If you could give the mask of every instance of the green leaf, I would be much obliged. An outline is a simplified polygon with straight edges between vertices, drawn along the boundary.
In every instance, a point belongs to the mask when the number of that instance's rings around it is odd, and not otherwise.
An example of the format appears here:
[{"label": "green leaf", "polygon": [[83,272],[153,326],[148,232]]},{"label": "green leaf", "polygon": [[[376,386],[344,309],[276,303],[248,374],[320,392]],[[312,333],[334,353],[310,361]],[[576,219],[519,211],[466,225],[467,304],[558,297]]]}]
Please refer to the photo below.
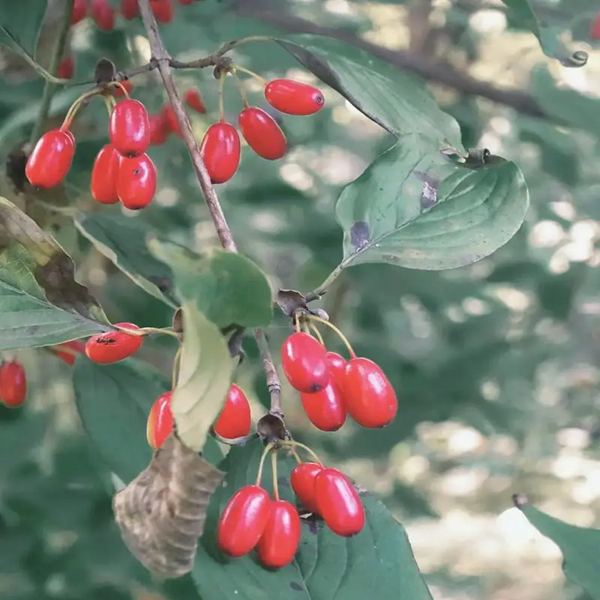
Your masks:
[{"label": "green leaf", "polygon": [[418,133],[437,142],[441,145],[462,148],[460,129],[457,122],[449,115],[441,111],[423,82],[394,67],[386,62],[340,41],[323,36],[309,35],[299,35],[274,40],[317,77],[338,92],[366,116],[394,135],[398,136],[413,133]]},{"label": "green leaf", "polygon": [[35,222],[8,200],[0,197],[0,350],[5,350],[56,344],[109,330],[109,323],[101,308],[85,287],[76,282],[74,278],[75,264],[52,237],[39,228]]},{"label": "green leaf", "polygon": [[583,51],[572,52],[565,47],[560,38],[562,31],[565,28],[548,24],[535,14],[531,4],[528,0],[503,0],[508,9],[508,17],[516,21],[521,26],[530,30],[538,39],[543,52],[548,56],[559,60],[563,66],[570,67],[582,67],[587,63],[588,57],[588,53]]},{"label": "green leaf", "polygon": [[600,530],[573,526],[546,514],[532,506],[520,495],[515,495],[514,500],[516,505],[539,532],[553,541],[558,545],[563,555],[563,570],[567,578],[582,587],[594,600],[600,600],[600,560],[598,556],[598,549],[600,545]]},{"label": "green leaf", "polygon": [[117,214],[85,213],[78,213],[74,219],[75,225],[81,234],[91,241],[98,251],[108,258],[137,284],[148,293],[163,301],[174,308],[179,305],[173,295],[173,275],[171,269],[163,262],[158,260],[149,252],[146,242],[147,236],[157,234],[152,228],[139,218],[132,218]]},{"label": "green leaf", "polygon": [[34,57],[37,43],[47,6],[47,0],[27,0],[27,2],[16,2],[12,0],[0,0],[0,44],[5,46],[20,54],[25,54]]},{"label": "green leaf", "polygon": [[[380,502],[369,494],[361,494],[366,513],[367,521],[363,532],[349,539],[335,535],[321,523],[302,520],[302,538],[298,552],[290,565],[278,570],[264,570],[253,554],[238,559],[228,559],[220,555],[215,544],[215,533],[218,517],[231,495],[242,486],[255,482],[262,445],[257,441],[242,448],[234,448],[219,468],[228,472],[223,483],[211,498],[207,522],[192,574],[200,595],[213,600],[289,600],[292,596],[296,600],[326,599],[337,600],[362,600],[369,597],[390,599],[431,600],[431,596],[420,574],[404,529],[388,512]],[[289,481],[289,474],[295,462],[281,453],[278,459],[278,486],[283,499],[295,502]],[[263,485],[271,491],[272,484],[266,467]]]},{"label": "green leaf", "polygon": [[336,206],[337,219],[344,230],[344,257],[341,267],[370,262],[384,262],[415,269],[440,270],[469,265],[489,255],[511,239],[523,222],[529,203],[528,191],[522,175],[516,165],[498,157],[488,157],[481,166],[471,168],[465,163],[457,163],[431,147],[420,135],[412,134],[401,139],[398,144],[377,158],[363,174],[343,190]]},{"label": "green leaf", "polygon": [[198,309],[194,302],[188,302],[182,305],[184,333],[177,386],[174,392],[171,405],[179,437],[184,444],[193,450],[201,451],[207,438],[209,429],[219,415],[231,384],[234,367],[234,362],[230,355],[227,343],[217,326],[206,318]]},{"label": "green leaf", "polygon": [[208,254],[201,257],[178,245],[170,242],[164,242],[155,238],[149,240],[148,244],[151,252],[170,266],[175,274],[177,290],[181,300],[194,300],[207,318],[221,328],[233,325],[244,327],[266,327],[272,320],[272,293],[266,276],[260,268],[249,258],[231,252],[220,250],[213,250]]}]

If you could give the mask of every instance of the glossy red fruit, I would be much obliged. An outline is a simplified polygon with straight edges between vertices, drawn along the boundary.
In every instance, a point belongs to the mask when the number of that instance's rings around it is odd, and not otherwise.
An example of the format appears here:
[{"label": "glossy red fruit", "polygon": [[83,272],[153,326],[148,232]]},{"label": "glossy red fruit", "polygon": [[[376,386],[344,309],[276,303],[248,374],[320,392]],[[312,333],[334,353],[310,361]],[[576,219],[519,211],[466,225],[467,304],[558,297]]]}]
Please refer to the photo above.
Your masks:
[{"label": "glossy red fruit", "polygon": [[75,68],[74,59],[72,56],[67,56],[62,59],[58,66],[57,71],[57,77],[64,79],[70,79],[73,77]]},{"label": "glossy red fruit", "polygon": [[240,163],[241,151],[240,138],[234,126],[224,122],[220,122],[212,125],[207,131],[202,141],[200,151],[204,162],[213,183],[219,184],[228,181],[235,173]]},{"label": "glossy red fruit", "polygon": [[322,109],[325,103],[324,97],[320,90],[312,86],[286,79],[275,79],[267,84],[265,88],[265,97],[268,103],[278,110],[284,113],[299,116],[311,115]]},{"label": "glossy red fruit", "polygon": [[341,392],[343,392],[343,385],[347,361],[340,355],[334,352],[327,352],[327,364],[330,372],[331,378],[335,380]]},{"label": "glossy red fruit", "polygon": [[286,376],[292,387],[303,393],[315,393],[325,388],[329,382],[330,377],[326,359],[326,348],[311,336],[302,332],[296,332],[286,339],[281,349],[282,367]]},{"label": "glossy red fruit", "polygon": [[70,366],[74,365],[77,355],[82,353],[85,351],[85,347],[84,343],[78,340],[70,341],[51,348],[50,349],[56,356]]},{"label": "glossy red fruit", "polygon": [[203,103],[200,93],[197,89],[187,89],[184,96],[186,102],[189,107],[197,112],[202,114],[206,113],[206,109]]},{"label": "glossy red fruit", "polygon": [[87,5],[86,0],[74,0],[72,8],[70,24],[74,25],[78,23],[83,20],[86,16],[87,9]]},{"label": "glossy red fruit", "polygon": [[318,508],[318,513],[324,520],[329,528],[338,535],[347,537],[359,533],[365,525],[365,512],[359,496],[353,485],[344,474],[337,470],[329,468],[321,471],[317,476],[315,482],[315,496]]},{"label": "glossy red fruit", "polygon": [[118,86],[113,87],[112,90],[113,96],[118,98],[125,97],[125,95],[122,88],[124,88],[129,93],[131,93],[135,85],[129,80],[124,80],[120,82],[122,87]]},{"label": "glossy red fruit", "polygon": [[[88,358],[94,362],[101,364],[108,364],[117,362],[123,360],[138,351],[142,344],[143,340],[142,336],[132,335],[122,331],[111,331],[106,333],[94,335],[87,340],[85,348],[85,352]],[[123,328],[135,330],[139,329],[135,324],[127,323],[119,323],[115,325]]]},{"label": "glossy red fruit", "polygon": [[115,21],[115,15],[113,10],[107,0],[91,0],[90,11],[92,17],[99,29],[108,32],[112,31],[114,29]]},{"label": "glossy red fruit", "polygon": [[147,439],[151,448],[156,449],[161,447],[166,439],[173,431],[174,418],[171,409],[172,392],[166,392],[160,396],[154,403],[150,411],[147,422]]},{"label": "glossy red fruit", "polygon": [[397,412],[398,405],[396,395],[389,381],[379,366],[367,358],[357,357],[347,362],[344,378],[344,400],[348,414],[359,424],[365,427],[377,428],[385,426],[393,420]]},{"label": "glossy red fruit", "polygon": [[275,568],[280,568],[290,563],[296,554],[301,539],[301,525],[300,518],[296,509],[291,503],[281,500],[271,502],[271,509],[265,530],[259,541],[257,548],[260,562],[266,567]]},{"label": "glossy red fruit", "polygon": [[161,109],[161,114],[167,131],[173,133],[181,138],[182,134],[181,129],[173,108],[169,103],[168,105],[164,105]]},{"label": "glossy red fruit", "polygon": [[19,407],[24,401],[27,394],[27,386],[25,370],[19,362],[15,361],[3,363],[0,367],[0,398],[7,407]]},{"label": "glossy red fruit", "polygon": [[46,189],[54,187],[65,177],[71,165],[75,150],[74,138],[68,129],[64,131],[58,129],[47,132],[39,139],[27,161],[26,168],[26,177],[33,186]]},{"label": "glossy red fruit", "polygon": [[117,192],[117,179],[120,165],[121,155],[112,144],[107,144],[101,149],[96,158],[93,167],[91,177],[91,193],[93,198],[98,202],[105,204],[115,204],[119,199]]},{"label": "glossy red fruit", "polygon": [[269,160],[275,160],[280,158],[285,154],[287,145],[285,135],[277,123],[268,113],[261,109],[256,107],[247,107],[239,114],[239,127],[248,145],[260,156]]},{"label": "glossy red fruit", "polygon": [[122,0],[121,5],[121,13],[123,17],[127,20],[131,20],[139,16],[139,8],[137,0]]},{"label": "glossy red fruit", "polygon": [[256,546],[266,527],[271,507],[271,501],[268,493],[260,487],[255,485],[247,485],[236,492],[228,502],[219,520],[217,534],[218,547],[225,553],[233,557],[243,556]]},{"label": "glossy red fruit", "polygon": [[214,426],[215,432],[224,438],[231,439],[246,436],[250,433],[251,425],[251,411],[249,402],[245,393],[238,385],[232,384],[229,391],[223,408]]},{"label": "glossy red fruit", "polygon": [[600,40],[600,12],[594,18],[590,26],[589,35],[592,40]]},{"label": "glossy red fruit", "polygon": [[121,157],[118,173],[117,182],[117,192],[119,199],[125,208],[132,210],[138,210],[147,206],[153,198],[156,190],[156,170],[154,164],[148,155],[144,154],[140,156],[130,158],[126,157]]},{"label": "glossy red fruit", "polygon": [[150,0],[150,5],[153,13],[156,19],[160,23],[169,23],[172,21],[174,14],[173,6],[172,5],[171,0]]},{"label": "glossy red fruit", "polygon": [[109,123],[109,139],[118,151],[125,156],[136,156],[144,153],[150,144],[150,134],[149,117],[146,109],[142,103],[133,99],[126,99],[119,102],[112,111]]},{"label": "glossy red fruit", "polygon": [[299,464],[292,470],[290,479],[292,487],[296,495],[306,509],[313,513],[318,513],[318,508],[315,495],[315,484],[317,475],[325,468],[317,463],[308,462]]},{"label": "glossy red fruit", "polygon": [[150,135],[150,144],[151,146],[164,144],[166,141],[170,132],[164,122],[162,115],[149,115]]},{"label": "glossy red fruit", "polygon": [[319,429],[323,431],[335,431],[341,428],[345,422],[347,414],[342,395],[336,383],[332,379],[327,386],[321,390],[315,393],[301,393],[301,400],[304,410],[312,424]]}]

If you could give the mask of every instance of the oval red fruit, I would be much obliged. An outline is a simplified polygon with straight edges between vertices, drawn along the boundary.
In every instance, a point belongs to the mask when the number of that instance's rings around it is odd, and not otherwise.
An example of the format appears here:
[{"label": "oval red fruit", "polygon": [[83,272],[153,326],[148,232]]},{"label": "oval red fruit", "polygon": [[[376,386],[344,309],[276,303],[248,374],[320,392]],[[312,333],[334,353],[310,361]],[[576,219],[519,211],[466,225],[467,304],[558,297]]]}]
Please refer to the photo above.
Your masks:
[{"label": "oval red fruit", "polygon": [[592,40],[600,40],[600,12],[594,18],[590,26],[589,35]]},{"label": "oval red fruit", "polygon": [[26,177],[33,186],[46,189],[54,187],[65,177],[71,165],[75,150],[74,138],[69,130],[63,131],[56,129],[48,132],[39,139],[27,161],[26,168]]},{"label": "oval red fruit", "polygon": [[87,10],[86,0],[74,0],[72,8],[70,24],[74,25],[78,23],[85,18]]},{"label": "oval red fruit", "polygon": [[330,373],[331,378],[334,379],[340,391],[343,392],[343,385],[347,361],[340,355],[334,352],[327,352],[327,363]]},{"label": "oval red fruit", "polygon": [[174,418],[171,409],[172,392],[166,392],[160,396],[154,403],[149,413],[147,424],[147,439],[151,448],[156,449],[160,448],[163,444],[165,440],[173,431]]},{"label": "oval red fruit", "polygon": [[301,393],[301,400],[304,410],[312,424],[319,429],[323,431],[335,431],[341,428],[345,422],[347,414],[344,404],[342,395],[335,381],[331,380],[327,386],[318,392],[312,393]]},{"label": "oval red fruit", "polygon": [[126,93],[131,93],[135,85],[129,80],[120,81],[121,86],[115,86],[111,88],[114,96],[118,98],[125,97],[125,93],[123,91],[122,87],[128,92]]},{"label": "oval red fruit", "polygon": [[280,158],[286,153],[286,139],[283,132],[275,120],[266,112],[260,108],[252,107],[247,107],[239,114],[239,126],[246,141],[253,151],[260,156],[269,160],[275,160]]},{"label": "oval red fruit", "polygon": [[324,97],[320,90],[312,86],[286,79],[275,79],[267,84],[265,88],[265,97],[268,103],[278,110],[284,113],[299,116],[311,115],[322,109],[325,103]]},{"label": "oval red fruit", "polygon": [[115,204],[119,199],[117,192],[117,178],[119,170],[121,156],[112,144],[107,144],[101,149],[96,158],[93,167],[91,177],[91,193],[93,198],[98,202],[105,204]]},{"label": "oval red fruit", "polygon": [[231,124],[220,122],[212,125],[206,132],[201,145],[200,151],[212,182],[217,184],[226,182],[233,177],[240,163],[241,147],[239,136],[236,130]]},{"label": "oval red fruit", "polygon": [[137,0],[122,0],[121,7],[121,13],[123,17],[127,20],[131,20],[139,16],[139,8]]},{"label": "oval red fruit", "polygon": [[138,210],[147,206],[151,201],[154,196],[156,189],[156,170],[152,161],[148,155],[142,154],[143,155],[131,158],[125,157],[121,157],[119,166],[117,182],[117,191],[119,199],[125,208],[132,210]]},{"label": "oval red fruit", "polygon": [[27,384],[25,371],[22,365],[16,361],[11,361],[0,365],[0,398],[7,407],[19,407],[24,401],[27,394]]},{"label": "oval red fruit", "polygon": [[291,503],[281,500],[271,502],[271,508],[266,527],[258,543],[258,553],[260,561],[264,566],[272,568],[280,568],[290,563],[296,554],[301,539],[301,525],[300,518],[296,509]]},{"label": "oval red fruit", "polygon": [[329,528],[338,535],[348,537],[359,533],[365,525],[365,514],[363,505],[357,492],[352,484],[343,473],[335,469],[323,469],[317,476],[315,482],[315,495],[319,514],[324,520]]},{"label": "oval red fruit", "polygon": [[172,21],[174,14],[173,8],[171,0],[150,0],[150,5],[153,13],[157,21],[161,23],[169,23]]},{"label": "oval red fruit", "polygon": [[77,355],[83,353],[85,350],[85,345],[79,340],[70,341],[51,348],[50,349],[54,354],[70,366],[74,365]]},{"label": "oval red fruit", "polygon": [[162,115],[149,115],[150,135],[150,145],[161,145],[165,143],[167,139],[169,132],[165,123],[163,119]]},{"label": "oval red fruit", "polygon": [[75,68],[74,59],[72,56],[67,56],[62,59],[58,66],[57,71],[57,77],[63,79],[70,79],[73,77]]},{"label": "oval red fruit", "polygon": [[161,109],[161,114],[165,127],[167,131],[173,133],[181,138],[182,136],[181,128],[178,121],[174,110],[170,104],[164,105]]},{"label": "oval red fruit", "polygon": [[217,543],[222,551],[232,557],[240,557],[247,553],[256,546],[266,527],[271,507],[271,501],[267,492],[259,486],[249,485],[238,490],[228,502],[219,520],[217,534]]},{"label": "oval red fruit", "polygon": [[396,395],[389,381],[379,366],[367,358],[357,357],[347,362],[344,378],[344,401],[348,414],[359,424],[365,427],[377,428],[385,426],[393,420],[397,412],[398,405]]},{"label": "oval red fruit", "polygon": [[197,112],[202,114],[206,113],[206,109],[203,103],[200,93],[197,89],[188,89],[185,93],[185,101],[189,107]]},{"label": "oval red fruit", "polygon": [[250,433],[251,425],[251,409],[246,395],[242,389],[235,384],[232,384],[229,391],[223,408],[214,426],[215,432],[223,438],[231,439],[246,436]]},{"label": "oval red fruit", "polygon": [[296,332],[286,339],[281,349],[282,367],[286,376],[292,387],[303,393],[315,393],[325,388],[329,382],[329,372],[326,360],[326,348],[311,336],[302,332]]},{"label": "oval red fruit", "polygon": [[[110,331],[110,332],[94,335],[87,340],[85,348],[85,352],[88,358],[94,362],[101,364],[111,364],[123,360],[138,351],[142,344],[143,340],[143,336],[131,335],[122,331]],[[122,328],[135,330],[139,329],[135,324],[127,323],[118,323],[117,326]]]},{"label": "oval red fruit", "polygon": [[108,32],[112,31],[114,29],[115,21],[115,15],[113,10],[107,0],[91,0],[90,12],[92,17],[99,29]]},{"label": "oval red fruit", "polygon": [[325,468],[322,465],[315,463],[308,462],[299,464],[292,470],[290,479],[291,485],[296,495],[306,509],[313,513],[318,513],[318,508],[315,495],[315,483],[317,475]]},{"label": "oval red fruit", "polygon": [[111,142],[120,153],[125,156],[136,156],[141,154],[146,151],[150,143],[150,130],[148,112],[142,103],[133,99],[126,99],[118,102],[111,114],[109,125],[109,137]]}]

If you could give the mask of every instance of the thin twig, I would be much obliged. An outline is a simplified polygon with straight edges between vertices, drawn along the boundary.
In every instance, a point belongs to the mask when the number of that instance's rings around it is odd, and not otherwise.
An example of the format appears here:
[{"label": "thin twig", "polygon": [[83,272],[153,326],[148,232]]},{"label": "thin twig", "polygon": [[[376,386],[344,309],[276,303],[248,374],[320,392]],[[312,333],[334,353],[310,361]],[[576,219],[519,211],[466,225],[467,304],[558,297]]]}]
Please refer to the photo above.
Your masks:
[{"label": "thin twig", "polygon": [[[138,0],[141,15],[148,37],[152,53],[152,60],[157,64],[166,91],[181,129],[183,139],[193,164],[207,206],[210,213],[222,246],[229,251],[237,253],[237,247],[207,170],[201,156],[192,132],[191,125],[182,102],[175,85],[171,71],[171,64],[172,60],[165,47],[160,36],[157,23],[150,7],[149,0]],[[254,334],[261,351],[261,355],[271,399],[271,411],[281,414],[280,401],[281,384],[262,329],[255,329]],[[218,59],[236,43],[231,42],[212,55],[212,59]]]},{"label": "thin twig", "polygon": [[[66,0],[63,13],[60,18],[58,26],[58,34],[53,48],[49,66],[49,74],[55,76],[62,58],[68,37],[71,16],[74,0]],[[30,143],[33,145],[41,135],[49,112],[51,103],[56,87],[55,83],[46,78],[38,115],[30,136]]]}]

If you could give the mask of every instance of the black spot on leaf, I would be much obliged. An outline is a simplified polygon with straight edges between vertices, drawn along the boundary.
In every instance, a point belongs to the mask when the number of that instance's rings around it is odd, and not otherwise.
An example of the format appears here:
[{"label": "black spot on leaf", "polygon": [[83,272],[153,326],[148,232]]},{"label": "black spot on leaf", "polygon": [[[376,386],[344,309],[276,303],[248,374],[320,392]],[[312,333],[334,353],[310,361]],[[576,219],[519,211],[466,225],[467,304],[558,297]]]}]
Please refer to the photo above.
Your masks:
[{"label": "black spot on leaf", "polygon": [[351,243],[353,247],[356,251],[359,251],[369,244],[370,240],[370,231],[369,224],[363,221],[357,221],[353,223],[350,229]]},{"label": "black spot on leaf", "polygon": [[298,591],[303,591],[304,589],[304,587],[300,584],[296,582],[290,582],[290,586],[293,590]]}]

